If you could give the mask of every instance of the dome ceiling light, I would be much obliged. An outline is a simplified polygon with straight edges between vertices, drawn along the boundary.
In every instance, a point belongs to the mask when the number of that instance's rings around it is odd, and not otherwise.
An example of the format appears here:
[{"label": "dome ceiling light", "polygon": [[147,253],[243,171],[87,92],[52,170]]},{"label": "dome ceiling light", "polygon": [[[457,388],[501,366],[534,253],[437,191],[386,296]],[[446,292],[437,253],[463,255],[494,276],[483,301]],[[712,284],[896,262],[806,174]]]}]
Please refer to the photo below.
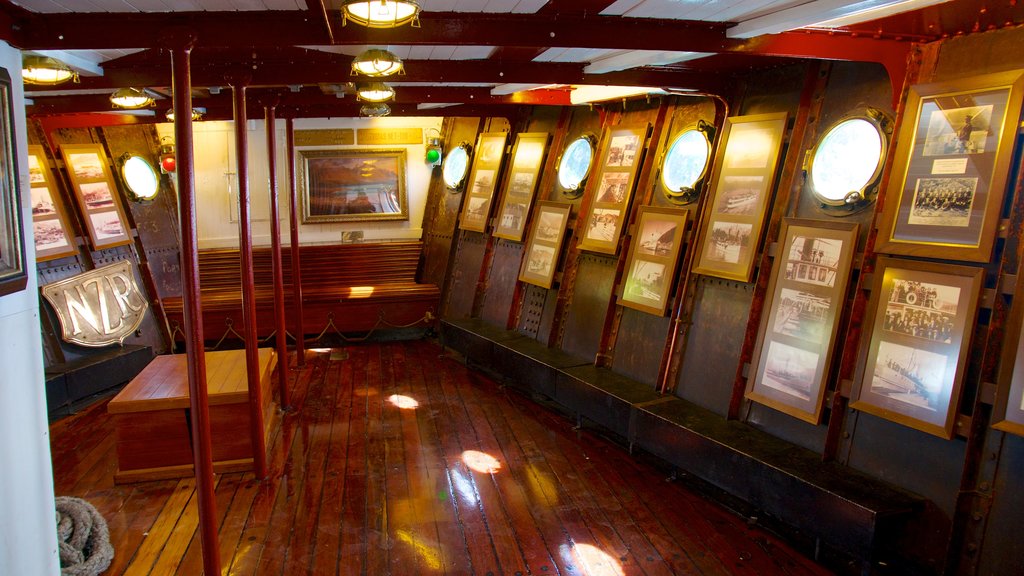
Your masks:
[{"label": "dome ceiling light", "polygon": [[408,24],[418,28],[420,7],[415,0],[343,0],[341,8],[343,16],[342,26],[345,26],[349,21],[371,28],[393,28]]},{"label": "dome ceiling light", "polygon": [[35,55],[30,55],[23,58],[22,76],[25,83],[39,85],[56,85],[70,80],[77,83],[79,80],[78,73],[62,62],[51,57]]},{"label": "dome ceiling light", "polygon": [[402,60],[396,55],[389,51],[381,49],[369,49],[357,56],[352,63],[352,73],[358,75],[363,75],[371,77],[384,77],[399,74],[404,74],[404,66]]},{"label": "dome ceiling light", "polygon": [[154,104],[154,100],[145,90],[129,87],[127,88],[121,88],[117,90],[110,96],[110,100],[114,107],[125,109],[140,109]]},{"label": "dome ceiling light", "polygon": [[366,83],[361,83],[356,85],[356,95],[359,100],[369,102],[385,102],[391,100],[395,97],[395,92],[393,88],[382,82],[370,82]]}]

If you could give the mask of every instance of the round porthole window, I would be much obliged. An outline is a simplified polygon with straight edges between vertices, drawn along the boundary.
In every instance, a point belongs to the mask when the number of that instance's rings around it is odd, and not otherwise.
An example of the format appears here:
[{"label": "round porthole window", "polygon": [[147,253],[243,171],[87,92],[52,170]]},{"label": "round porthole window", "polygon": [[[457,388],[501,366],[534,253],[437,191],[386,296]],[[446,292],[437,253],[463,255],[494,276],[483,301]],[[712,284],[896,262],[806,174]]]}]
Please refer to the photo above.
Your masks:
[{"label": "round porthole window", "polygon": [[557,176],[559,185],[562,189],[564,195],[575,198],[583,194],[583,185],[591,170],[595,149],[595,138],[590,135],[583,135],[572,141],[565,149],[558,163]]},{"label": "round porthole window", "polygon": [[661,181],[666,195],[671,201],[679,203],[690,203],[697,199],[696,187],[705,175],[710,155],[710,143],[704,132],[694,127],[683,131],[674,138],[664,154],[661,170]]},{"label": "round porthole window", "polygon": [[470,145],[462,143],[450,151],[443,161],[442,170],[442,177],[444,182],[448,189],[454,192],[461,188],[467,175],[469,168]]},{"label": "round porthole window", "polygon": [[824,207],[854,207],[868,204],[876,195],[876,185],[881,172],[886,154],[887,141],[880,121],[869,116],[853,116],[841,120],[828,129],[819,140],[812,154],[808,171],[809,188]]},{"label": "round porthole window", "polygon": [[159,178],[153,166],[145,159],[139,156],[127,156],[121,167],[122,177],[130,194],[138,201],[148,201],[154,199],[159,190]]}]

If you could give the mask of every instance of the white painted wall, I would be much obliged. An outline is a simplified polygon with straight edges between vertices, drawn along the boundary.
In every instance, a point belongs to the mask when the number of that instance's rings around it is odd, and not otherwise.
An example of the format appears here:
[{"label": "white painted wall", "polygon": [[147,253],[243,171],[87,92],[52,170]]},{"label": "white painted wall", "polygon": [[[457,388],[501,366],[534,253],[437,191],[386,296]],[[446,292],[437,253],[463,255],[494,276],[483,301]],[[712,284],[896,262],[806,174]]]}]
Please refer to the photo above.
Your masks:
[{"label": "white painted wall", "polygon": [[[236,159],[233,122],[197,122],[193,124],[194,140],[198,240],[200,248],[238,247]],[[348,223],[299,224],[300,244],[340,243],[344,232],[362,231],[365,241],[419,239],[422,235],[422,224],[431,171],[424,161],[426,145],[422,142],[416,145],[381,147],[389,149],[406,149],[406,187],[409,204],[409,220]],[[269,245],[269,180],[265,128],[264,121],[250,119],[248,123],[249,181],[251,200],[253,242],[257,245]],[[422,128],[426,137],[435,133],[429,129],[441,130],[442,117],[386,117],[369,118],[296,119],[294,123],[296,129]],[[281,210],[283,243],[288,244],[289,194],[287,168],[285,120],[278,120],[276,145],[278,149],[277,180],[282,203]],[[160,137],[173,137],[173,124],[159,124],[158,131]],[[323,148],[370,149],[374,146],[321,147]],[[297,150],[315,150],[321,148],[309,147]]]},{"label": "white painted wall", "polygon": [[[57,575],[60,571],[57,544],[51,460],[49,443],[37,284],[34,272],[34,245],[28,241],[26,248],[26,260],[30,271],[27,288],[21,292],[0,297],[0,366],[4,372],[0,379],[0,520],[0,575]],[[19,168],[23,224],[31,222],[26,148],[27,144],[23,92],[20,79],[21,53],[0,41],[0,65],[9,72],[14,82],[13,97],[16,148],[19,154]],[[23,226],[27,237],[31,238],[31,228]]]}]

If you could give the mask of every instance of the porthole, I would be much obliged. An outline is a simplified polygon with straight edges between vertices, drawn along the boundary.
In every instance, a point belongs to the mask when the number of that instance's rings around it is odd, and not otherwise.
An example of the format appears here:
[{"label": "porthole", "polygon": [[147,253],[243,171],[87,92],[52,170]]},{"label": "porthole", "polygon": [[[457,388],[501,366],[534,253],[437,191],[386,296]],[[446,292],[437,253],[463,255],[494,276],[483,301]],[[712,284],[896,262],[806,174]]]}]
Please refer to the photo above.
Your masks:
[{"label": "porthole", "polygon": [[702,121],[698,126],[689,128],[681,132],[672,140],[662,158],[660,178],[666,197],[675,204],[687,204],[696,200],[699,193],[698,188],[706,173],[710,156],[711,144],[707,135],[711,127]]},{"label": "porthole", "polygon": [[564,196],[576,198],[582,195],[585,182],[591,170],[595,151],[595,139],[593,135],[582,135],[573,140],[565,149],[558,163],[557,176],[558,182]]},{"label": "porthole", "polygon": [[159,190],[159,178],[152,164],[142,157],[126,153],[121,159],[121,176],[132,199],[139,201],[149,201],[155,198]]},{"label": "porthole", "polygon": [[843,215],[872,202],[877,195],[877,185],[886,156],[888,119],[878,111],[872,110],[866,115],[849,116],[833,124],[818,141],[812,153],[807,172],[808,188],[821,205],[835,215]]},{"label": "porthole", "polygon": [[465,143],[461,143],[450,151],[443,161],[442,170],[442,177],[446,186],[450,191],[455,192],[461,188],[466,178],[469,168],[469,159],[471,148],[469,144]]}]

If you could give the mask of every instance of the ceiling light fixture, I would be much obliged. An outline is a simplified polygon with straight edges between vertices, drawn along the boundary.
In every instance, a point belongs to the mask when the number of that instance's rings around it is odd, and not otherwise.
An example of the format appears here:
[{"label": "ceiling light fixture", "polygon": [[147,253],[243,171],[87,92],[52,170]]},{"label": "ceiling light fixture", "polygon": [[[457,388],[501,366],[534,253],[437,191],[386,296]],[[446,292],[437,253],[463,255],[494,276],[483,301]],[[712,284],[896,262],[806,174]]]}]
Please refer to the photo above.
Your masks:
[{"label": "ceiling light fixture", "polygon": [[352,74],[363,75],[373,77],[383,77],[398,74],[404,74],[404,66],[402,60],[397,56],[389,51],[381,49],[369,49],[357,56],[352,63]]},{"label": "ceiling light fixture", "polygon": [[110,101],[116,108],[130,109],[140,109],[154,104],[154,99],[144,90],[130,87],[117,89],[110,97]]},{"label": "ceiling light fixture", "polygon": [[[199,108],[193,107],[191,117],[193,121],[201,120],[203,116],[206,112],[206,108]],[[173,108],[166,110],[165,116],[168,122],[173,122],[175,117]]]},{"label": "ceiling light fixture", "polygon": [[35,55],[28,55],[23,58],[22,76],[25,83],[40,85],[56,85],[70,80],[77,83],[79,79],[78,73],[62,62],[51,57]]},{"label": "ceiling light fixture", "polygon": [[374,104],[367,104],[362,106],[360,110],[361,114],[368,117],[382,117],[390,115],[391,111],[390,107],[384,103],[376,103]]},{"label": "ceiling light fixture", "polygon": [[394,89],[386,84],[381,82],[369,82],[356,85],[356,94],[358,99],[362,101],[373,102],[384,102],[393,99],[395,95]]},{"label": "ceiling light fixture", "polygon": [[349,21],[372,28],[392,28],[408,24],[414,27],[419,27],[419,17],[420,7],[415,0],[342,0],[343,27]]}]

